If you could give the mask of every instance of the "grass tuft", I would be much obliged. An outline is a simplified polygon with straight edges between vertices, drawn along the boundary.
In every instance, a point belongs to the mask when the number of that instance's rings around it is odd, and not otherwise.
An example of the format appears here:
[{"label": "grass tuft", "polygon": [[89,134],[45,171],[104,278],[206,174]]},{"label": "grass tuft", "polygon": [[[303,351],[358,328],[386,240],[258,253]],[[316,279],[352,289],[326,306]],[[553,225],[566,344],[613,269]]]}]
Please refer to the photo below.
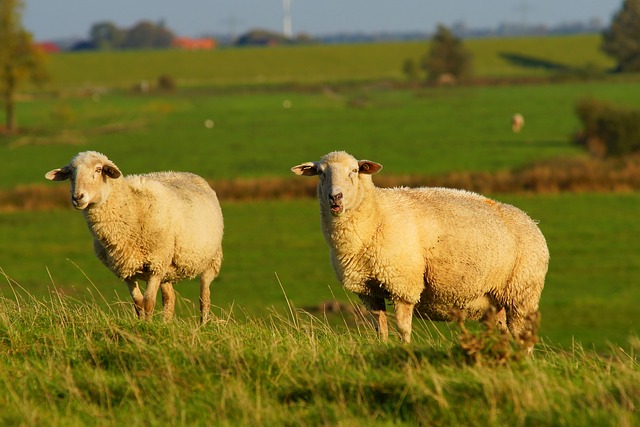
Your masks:
[{"label": "grass tuft", "polygon": [[498,366],[505,365],[511,362],[518,362],[522,360],[529,354],[529,350],[538,342],[539,312],[530,315],[526,318],[528,327],[515,341],[505,327],[499,328],[497,314],[494,310],[487,313],[481,322],[481,327],[474,330],[468,329],[464,322],[464,314],[459,311],[455,312],[456,323],[460,331],[454,348],[464,359],[466,363],[476,366]]}]

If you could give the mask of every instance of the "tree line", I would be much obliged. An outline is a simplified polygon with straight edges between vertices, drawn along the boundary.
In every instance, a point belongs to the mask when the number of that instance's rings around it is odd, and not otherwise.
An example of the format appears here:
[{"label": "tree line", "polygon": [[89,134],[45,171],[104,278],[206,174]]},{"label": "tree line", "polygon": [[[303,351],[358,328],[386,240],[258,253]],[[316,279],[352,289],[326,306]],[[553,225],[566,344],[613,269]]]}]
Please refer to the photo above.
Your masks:
[{"label": "tree line", "polygon": [[171,47],[173,41],[176,36],[171,30],[167,28],[163,21],[156,23],[148,21],[141,21],[130,28],[121,28],[109,21],[105,21],[94,24],[89,31],[89,39],[81,42],[74,46],[74,50],[89,49],[107,50],[116,49],[158,49]]},{"label": "tree line", "polygon": [[[94,24],[89,31],[89,39],[78,43],[70,49],[75,50],[85,50],[89,49],[102,50],[127,49],[161,49],[171,47],[176,36],[162,21],[156,24],[149,21],[141,21],[128,29],[120,28],[112,22],[106,21]],[[255,29],[237,37],[233,44],[237,46],[251,45],[256,46],[266,46],[308,43],[312,42],[311,37],[303,33],[298,35],[293,38],[289,38],[278,32],[260,29]]]}]

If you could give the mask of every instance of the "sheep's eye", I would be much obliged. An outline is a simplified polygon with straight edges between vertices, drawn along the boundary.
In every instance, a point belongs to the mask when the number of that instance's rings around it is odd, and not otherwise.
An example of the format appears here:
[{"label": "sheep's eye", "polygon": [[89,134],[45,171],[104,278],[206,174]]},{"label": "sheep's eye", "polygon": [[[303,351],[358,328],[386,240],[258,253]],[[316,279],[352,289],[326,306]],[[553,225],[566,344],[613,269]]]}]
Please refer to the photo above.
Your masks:
[{"label": "sheep's eye", "polygon": [[95,173],[97,174],[101,174],[102,172],[102,167],[98,167],[95,169]]},{"label": "sheep's eye", "polygon": [[356,168],[352,170],[352,173],[356,174],[360,171]]}]

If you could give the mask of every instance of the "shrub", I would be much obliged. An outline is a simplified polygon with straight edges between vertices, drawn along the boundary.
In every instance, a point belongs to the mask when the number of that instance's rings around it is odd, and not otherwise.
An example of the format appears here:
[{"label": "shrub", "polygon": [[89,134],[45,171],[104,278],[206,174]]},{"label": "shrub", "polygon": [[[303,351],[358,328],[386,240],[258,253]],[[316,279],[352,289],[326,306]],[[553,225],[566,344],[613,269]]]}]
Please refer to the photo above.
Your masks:
[{"label": "shrub", "polygon": [[402,69],[403,73],[409,82],[414,83],[419,79],[420,70],[417,64],[414,60],[410,58],[406,58],[403,64]]},{"label": "shrub", "polygon": [[598,157],[626,155],[640,151],[640,111],[620,106],[616,106],[607,102],[593,99],[584,99],[577,103],[575,110],[583,126],[582,131],[578,132],[574,138],[574,142],[585,147],[592,154]]},{"label": "shrub", "polygon": [[176,89],[176,83],[174,78],[169,75],[164,74],[166,75],[163,75],[159,76],[157,84],[159,89],[163,91],[172,91]]},{"label": "shrub", "polygon": [[462,40],[454,35],[448,28],[439,24],[437,30],[432,39],[430,50],[422,60],[422,68],[426,71],[428,83],[436,83],[445,75],[446,84],[450,84],[452,76],[455,84],[455,80],[464,80],[470,77],[472,73],[472,55],[465,47]]}]

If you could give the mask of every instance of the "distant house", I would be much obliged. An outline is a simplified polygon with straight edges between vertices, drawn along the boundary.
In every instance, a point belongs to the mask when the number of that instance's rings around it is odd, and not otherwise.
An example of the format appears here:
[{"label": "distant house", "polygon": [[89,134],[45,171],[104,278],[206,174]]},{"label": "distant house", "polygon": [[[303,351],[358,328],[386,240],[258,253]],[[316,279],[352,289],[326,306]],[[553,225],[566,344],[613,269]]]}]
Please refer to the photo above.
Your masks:
[{"label": "distant house", "polygon": [[216,41],[211,38],[203,38],[197,39],[182,37],[175,37],[172,43],[172,47],[174,48],[186,50],[211,50],[216,48]]},{"label": "distant house", "polygon": [[56,43],[52,42],[40,42],[36,43],[36,45],[42,52],[47,53],[47,54],[60,52],[60,48]]},{"label": "distant house", "polygon": [[290,43],[290,39],[279,33],[267,30],[259,29],[254,29],[242,35],[236,40],[235,44],[239,46],[264,46],[271,47],[280,45]]}]

